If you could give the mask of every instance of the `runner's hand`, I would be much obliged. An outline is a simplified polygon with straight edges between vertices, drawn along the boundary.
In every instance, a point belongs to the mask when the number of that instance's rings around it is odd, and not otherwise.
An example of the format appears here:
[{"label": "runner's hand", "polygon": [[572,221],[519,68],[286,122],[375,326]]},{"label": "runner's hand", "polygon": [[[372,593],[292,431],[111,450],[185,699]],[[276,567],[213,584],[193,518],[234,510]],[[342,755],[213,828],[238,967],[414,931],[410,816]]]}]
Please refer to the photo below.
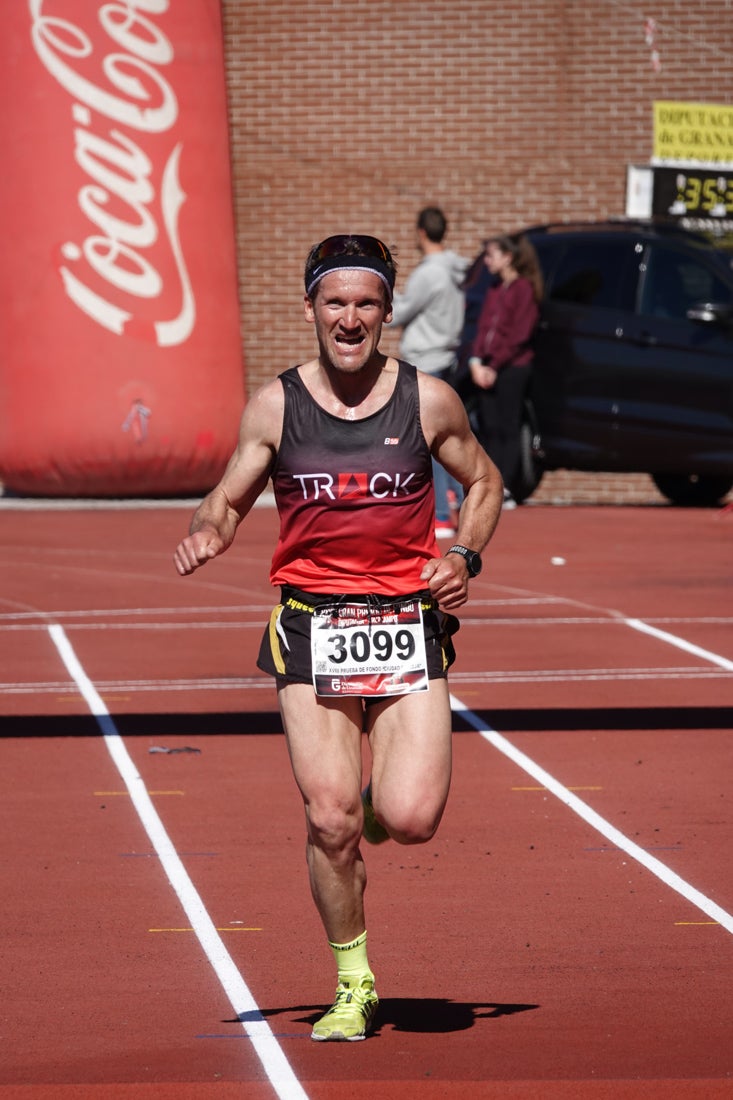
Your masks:
[{"label": "runner's hand", "polygon": [[468,585],[469,575],[463,558],[455,554],[448,558],[444,557],[432,559],[426,563],[421,574],[421,580],[426,582],[432,595],[438,602],[442,609],[449,611],[456,609],[465,603],[468,598]]},{"label": "runner's hand", "polygon": [[179,544],[174,554],[174,562],[179,573],[184,576],[189,574],[225,549],[225,543],[217,533],[210,529],[202,529],[184,538]]}]

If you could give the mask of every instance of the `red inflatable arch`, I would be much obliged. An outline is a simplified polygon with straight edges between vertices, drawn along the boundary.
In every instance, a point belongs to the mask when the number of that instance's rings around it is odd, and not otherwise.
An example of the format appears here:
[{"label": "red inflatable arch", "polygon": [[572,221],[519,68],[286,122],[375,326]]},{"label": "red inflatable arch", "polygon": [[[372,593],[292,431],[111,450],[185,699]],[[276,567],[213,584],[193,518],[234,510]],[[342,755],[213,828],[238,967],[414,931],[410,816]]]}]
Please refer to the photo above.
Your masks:
[{"label": "red inflatable arch", "polygon": [[7,84],[0,102],[0,123],[8,156],[0,187],[5,262],[1,265],[0,480],[7,490],[36,495],[129,496],[198,493],[216,482],[234,445],[244,396],[221,26],[219,0],[18,0],[3,7],[3,63]]}]

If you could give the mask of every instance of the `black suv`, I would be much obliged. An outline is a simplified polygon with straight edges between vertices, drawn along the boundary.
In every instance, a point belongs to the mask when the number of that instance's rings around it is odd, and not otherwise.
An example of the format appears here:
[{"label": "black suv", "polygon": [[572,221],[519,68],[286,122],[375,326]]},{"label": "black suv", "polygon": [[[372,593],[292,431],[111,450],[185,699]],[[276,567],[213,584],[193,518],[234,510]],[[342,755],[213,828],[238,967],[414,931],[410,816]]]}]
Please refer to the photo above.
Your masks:
[{"label": "black suv", "polygon": [[537,486],[544,470],[562,468],[593,471],[648,472],[663,495],[678,505],[713,505],[733,487],[733,272],[730,253],[712,239],[669,224],[613,222],[538,226],[525,230],[537,252],[547,285],[536,337],[536,357],[522,440],[522,469],[513,488],[519,500],[527,497]]}]

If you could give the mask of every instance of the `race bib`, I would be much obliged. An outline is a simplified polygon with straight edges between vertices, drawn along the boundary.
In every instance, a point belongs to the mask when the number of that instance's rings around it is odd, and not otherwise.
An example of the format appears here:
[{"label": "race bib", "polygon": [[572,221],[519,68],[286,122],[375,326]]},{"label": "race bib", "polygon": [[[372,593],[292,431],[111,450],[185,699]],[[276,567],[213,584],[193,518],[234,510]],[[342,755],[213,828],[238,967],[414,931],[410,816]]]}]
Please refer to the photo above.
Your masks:
[{"label": "race bib", "polygon": [[427,661],[420,600],[382,608],[359,604],[344,604],[334,608],[319,609],[312,617],[311,648],[314,690],[318,696],[386,696],[428,690]]}]

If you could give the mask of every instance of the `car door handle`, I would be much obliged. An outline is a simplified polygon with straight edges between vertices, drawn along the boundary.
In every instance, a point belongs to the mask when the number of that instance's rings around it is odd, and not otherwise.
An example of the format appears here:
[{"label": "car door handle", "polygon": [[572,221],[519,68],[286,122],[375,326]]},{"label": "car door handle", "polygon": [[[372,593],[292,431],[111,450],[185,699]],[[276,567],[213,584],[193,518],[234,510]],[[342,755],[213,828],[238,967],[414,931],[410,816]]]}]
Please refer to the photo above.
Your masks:
[{"label": "car door handle", "polygon": [[652,347],[658,345],[658,338],[653,334],[643,329],[639,334],[636,341],[640,346]]}]

